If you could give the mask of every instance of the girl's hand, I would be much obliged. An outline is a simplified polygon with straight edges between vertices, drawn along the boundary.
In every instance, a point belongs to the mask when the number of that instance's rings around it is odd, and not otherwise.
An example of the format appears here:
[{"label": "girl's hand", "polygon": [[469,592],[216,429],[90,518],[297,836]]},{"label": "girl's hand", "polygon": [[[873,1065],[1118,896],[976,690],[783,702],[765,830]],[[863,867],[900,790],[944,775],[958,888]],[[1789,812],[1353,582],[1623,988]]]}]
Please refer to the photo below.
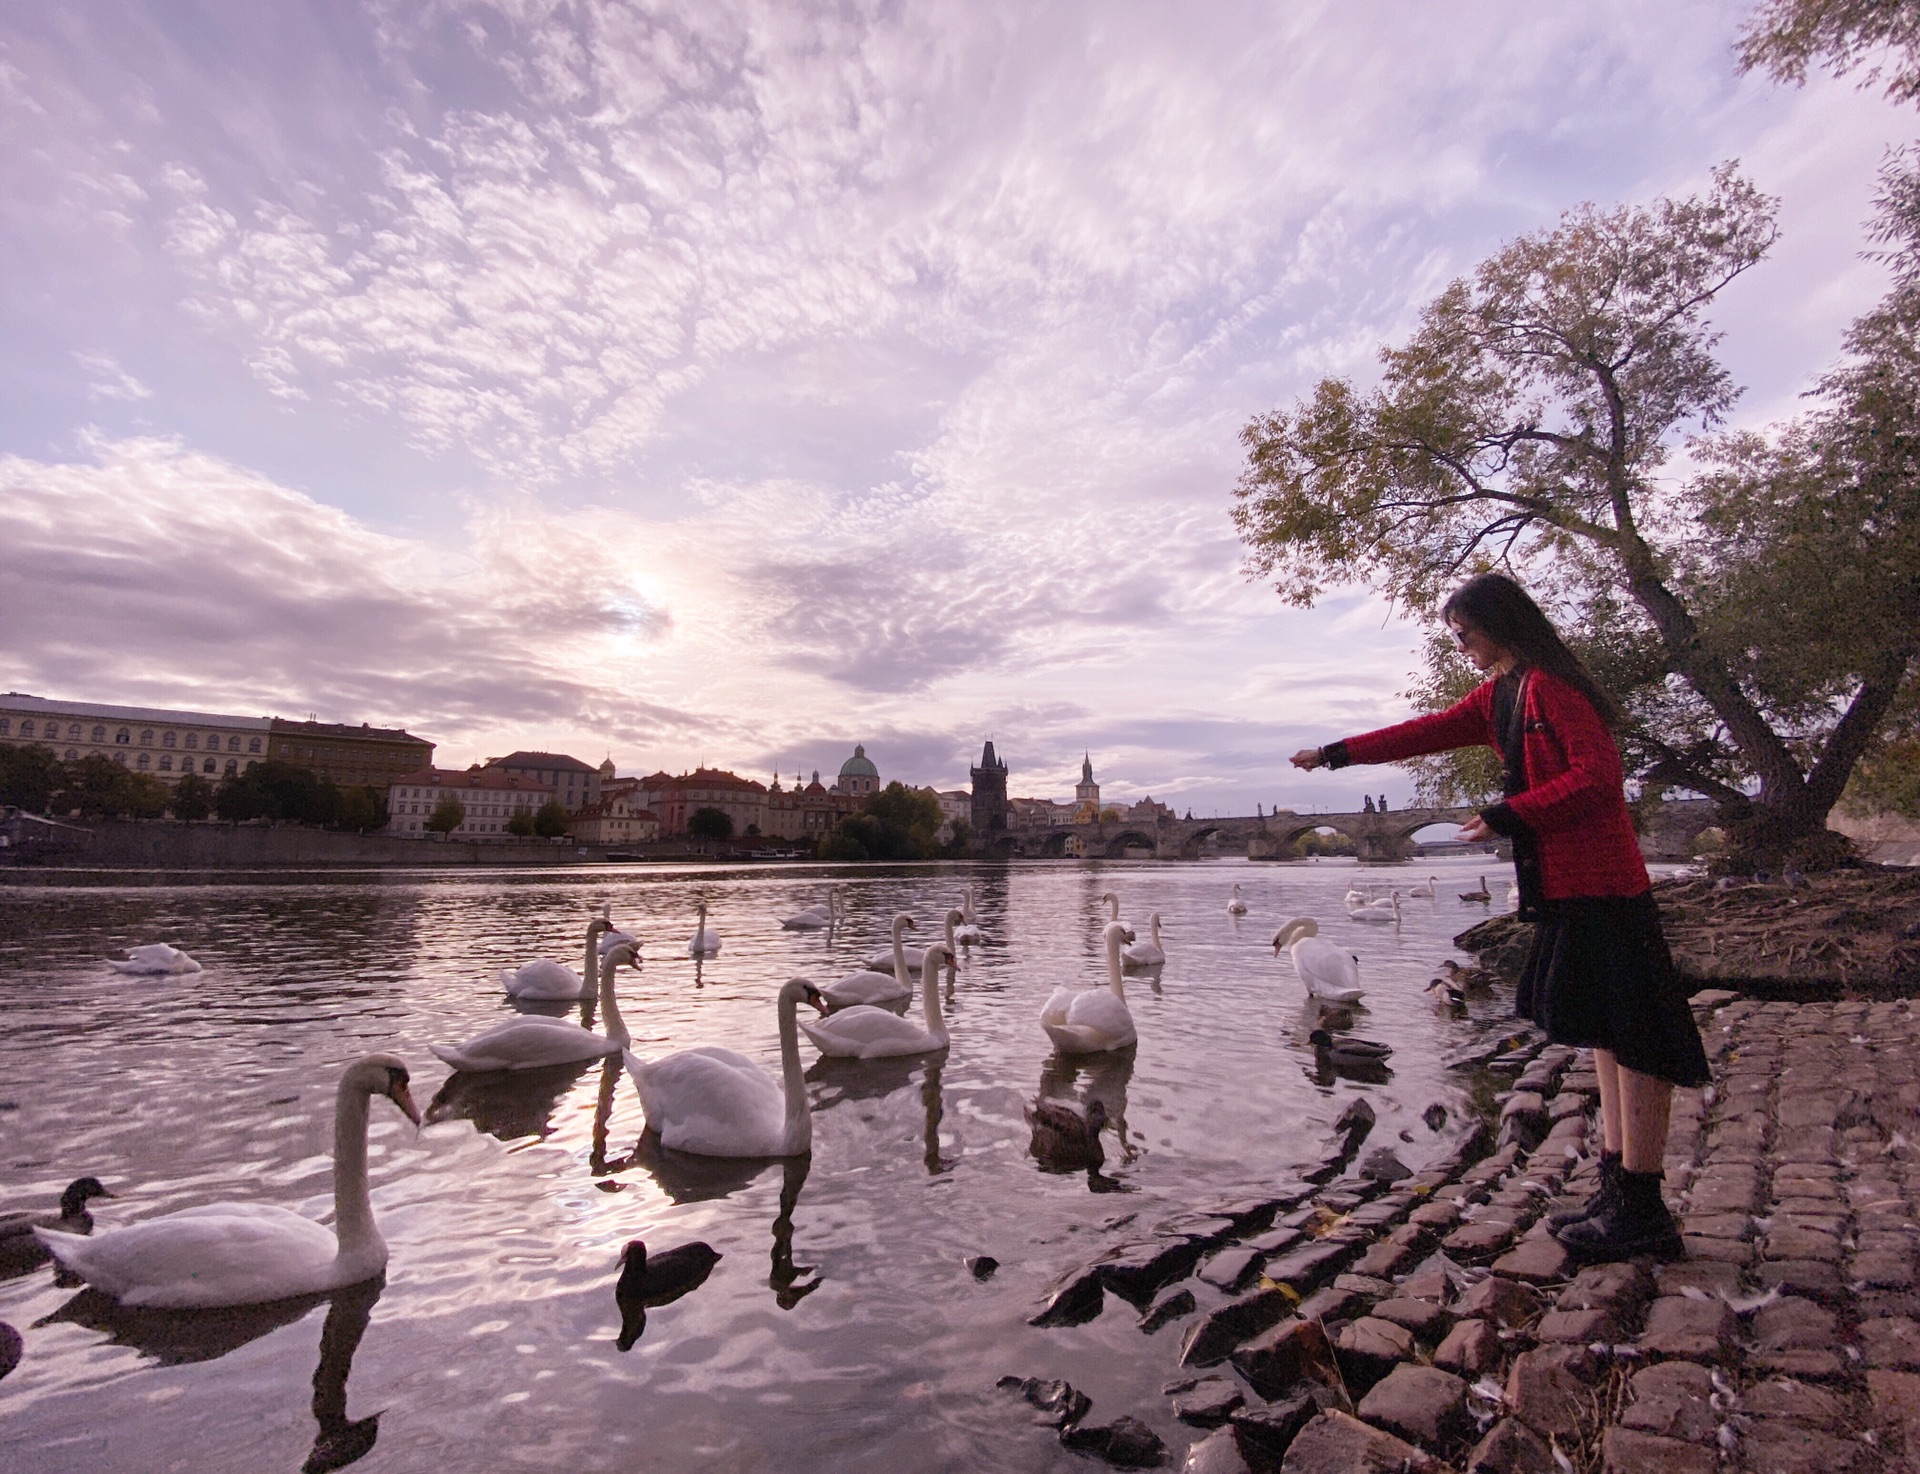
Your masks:
[{"label": "girl's hand", "polygon": [[1290,760],[1293,766],[1310,771],[1324,764],[1324,755],[1321,748],[1301,749]]},{"label": "girl's hand", "polygon": [[1495,834],[1480,816],[1476,815],[1460,827],[1457,839],[1463,842],[1482,842],[1496,839]]}]

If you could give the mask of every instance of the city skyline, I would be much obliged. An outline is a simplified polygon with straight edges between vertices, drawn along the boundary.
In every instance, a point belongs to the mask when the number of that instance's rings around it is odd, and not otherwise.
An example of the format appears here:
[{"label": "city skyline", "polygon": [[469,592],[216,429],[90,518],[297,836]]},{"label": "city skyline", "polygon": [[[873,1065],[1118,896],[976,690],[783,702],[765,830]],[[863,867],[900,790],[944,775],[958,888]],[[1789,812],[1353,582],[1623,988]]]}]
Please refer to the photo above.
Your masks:
[{"label": "city skyline", "polygon": [[513,7],[471,1],[407,12],[347,5],[19,11],[0,27],[0,102],[7,119],[0,437],[0,686],[93,703],[306,714],[423,732],[453,767],[519,748],[616,755],[624,772],[705,762],[750,776],[832,767],[857,741],[934,788],[960,788],[985,736],[1012,760],[1015,793],[1067,793],[1088,746],[1112,795],[1208,810],[1357,808],[1362,793],[1407,794],[1400,773],[1293,775],[1291,750],[1402,715],[1419,632],[1372,597],[1349,591],[1309,613],[1244,580],[1227,512],[1244,421],[1339,371],[1363,379],[1443,283],[1570,206],[1696,189],[1728,157],[1782,201],[1782,243],[1715,308],[1746,425],[1788,414],[1884,278],[1859,252],[1877,166],[1911,119],[1848,81],[1784,88],[1733,69],[1738,6],[1639,3],[1563,15],[1516,3],[1450,8],[1219,5],[1196,17],[1145,6],[935,7],[872,17],[825,7]]}]

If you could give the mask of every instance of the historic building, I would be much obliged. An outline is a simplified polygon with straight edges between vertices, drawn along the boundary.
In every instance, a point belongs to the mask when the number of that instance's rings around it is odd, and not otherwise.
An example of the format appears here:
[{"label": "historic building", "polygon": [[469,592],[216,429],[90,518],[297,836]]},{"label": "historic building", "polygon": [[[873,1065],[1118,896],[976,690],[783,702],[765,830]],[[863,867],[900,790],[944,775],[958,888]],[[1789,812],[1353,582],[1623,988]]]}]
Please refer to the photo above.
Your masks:
[{"label": "historic building", "polygon": [[842,816],[859,810],[865,800],[840,794],[822,784],[819,772],[814,770],[811,781],[803,784],[797,773],[792,788],[783,788],[777,774],[766,796],[762,833],[771,839],[798,840],[821,837],[832,830]]},{"label": "historic building", "polygon": [[0,742],[16,745],[42,744],[67,761],[98,754],[133,770],[148,773],[170,783],[189,771],[212,781],[240,772],[266,758],[271,724],[267,718],[53,700],[11,691],[0,696]]},{"label": "historic building", "polygon": [[504,757],[487,759],[486,767],[522,775],[549,786],[560,803],[572,814],[600,801],[605,766],[595,768],[571,756],[537,751],[517,751]]},{"label": "historic building", "polygon": [[430,767],[435,744],[399,729],[376,729],[365,723],[356,726],[270,718],[269,754],[275,759],[306,768],[343,786],[367,785],[385,792],[401,775]]},{"label": "historic building", "polygon": [[643,843],[659,838],[659,819],[651,810],[637,805],[632,790],[622,790],[605,797],[598,803],[587,806],[574,815],[568,826],[569,835],[582,844],[610,846]]},{"label": "historic building", "polygon": [[878,792],[882,786],[876,765],[865,754],[864,746],[857,744],[851,757],[846,760],[830,792],[855,799],[863,800]]},{"label": "historic building", "polygon": [[386,832],[402,837],[428,839],[435,837],[424,826],[439,803],[450,797],[462,804],[463,820],[448,836],[454,839],[509,840],[508,824],[517,812],[533,813],[556,795],[550,786],[519,773],[477,766],[461,771],[426,767],[397,777],[389,789],[389,821]]},{"label": "historic building", "polygon": [[1008,827],[1007,764],[996,757],[993,742],[989,738],[985,743],[980,763],[970,769],[972,786],[971,805],[971,825],[976,842],[984,844],[993,836],[1004,834]]},{"label": "historic building", "polygon": [[1080,782],[1076,785],[1074,803],[1074,822],[1097,822],[1100,806],[1100,788],[1094,778],[1089,752],[1083,756],[1083,763]]},{"label": "historic building", "polygon": [[676,776],[661,771],[641,779],[638,791],[643,806],[657,815],[660,837],[679,837],[688,834],[687,821],[696,810],[712,807],[727,813],[732,820],[735,838],[766,833],[766,790],[763,785],[728,771],[702,768]]}]

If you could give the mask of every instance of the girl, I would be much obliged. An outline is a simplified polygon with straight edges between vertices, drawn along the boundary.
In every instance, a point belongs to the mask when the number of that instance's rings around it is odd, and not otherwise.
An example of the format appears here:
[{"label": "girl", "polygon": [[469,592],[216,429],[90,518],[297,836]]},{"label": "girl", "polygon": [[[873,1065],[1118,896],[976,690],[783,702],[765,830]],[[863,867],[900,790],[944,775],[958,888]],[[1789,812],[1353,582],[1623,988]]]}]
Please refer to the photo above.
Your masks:
[{"label": "girl", "polygon": [[1296,754],[1291,762],[1302,769],[1388,762],[1478,744],[1492,746],[1503,758],[1505,798],[1462,826],[1462,839],[1512,841],[1522,918],[1538,924],[1518,989],[1517,1008],[1558,1043],[1593,1048],[1601,1095],[1604,1140],[1599,1189],[1582,1207],[1549,1220],[1562,1245],[1580,1262],[1599,1263],[1650,1254],[1669,1259],[1684,1253],[1679,1231],[1660,1193],[1672,1088],[1704,1086],[1710,1080],[1704,1049],[1670,958],[1624,796],[1622,763],[1609,729],[1618,712],[1532,599],[1511,578],[1487,573],[1470,580],[1450,597],[1441,612],[1459,648],[1489,679],[1449,710]]}]

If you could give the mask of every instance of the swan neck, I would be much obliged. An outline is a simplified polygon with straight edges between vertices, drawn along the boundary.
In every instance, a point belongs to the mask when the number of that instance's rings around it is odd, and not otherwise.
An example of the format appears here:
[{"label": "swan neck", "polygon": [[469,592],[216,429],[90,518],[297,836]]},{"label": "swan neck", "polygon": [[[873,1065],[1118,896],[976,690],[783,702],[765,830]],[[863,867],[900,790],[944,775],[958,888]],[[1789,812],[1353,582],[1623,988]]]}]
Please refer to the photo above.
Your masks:
[{"label": "swan neck", "polygon": [[[944,1021],[938,995],[940,991],[937,978],[923,963],[921,984],[924,1025],[928,1033],[938,1037],[945,1037]],[[950,923],[949,934],[953,930]]]},{"label": "swan neck", "polygon": [[1123,975],[1121,957],[1121,933],[1117,930],[1110,929],[1107,938],[1107,955],[1110,991],[1124,1002]]},{"label": "swan neck", "polygon": [[581,976],[584,983],[589,983],[596,977],[597,951],[598,938],[611,928],[610,923],[604,918],[596,916],[590,921],[586,933],[584,958]]},{"label": "swan neck", "polygon": [[610,1042],[625,1050],[632,1040],[618,1006],[615,991],[616,956],[618,949],[600,964],[599,999],[604,1033]]},{"label": "swan neck", "polygon": [[365,1088],[343,1079],[339,1089],[336,1106],[334,1161],[335,1230],[340,1258],[350,1258],[381,1242],[374,1224],[369,1190],[367,1144],[370,1096]]},{"label": "swan neck", "polygon": [[[897,919],[893,929],[893,942],[894,968],[896,980],[903,987],[911,986],[909,972],[906,964],[903,937],[904,925]],[[788,1009],[789,1017],[792,1009]]]},{"label": "swan neck", "polygon": [[779,1001],[778,1014],[785,1110],[784,1141],[788,1155],[810,1150],[811,1117],[800,1057],[796,1015],[797,997],[783,993]]}]

